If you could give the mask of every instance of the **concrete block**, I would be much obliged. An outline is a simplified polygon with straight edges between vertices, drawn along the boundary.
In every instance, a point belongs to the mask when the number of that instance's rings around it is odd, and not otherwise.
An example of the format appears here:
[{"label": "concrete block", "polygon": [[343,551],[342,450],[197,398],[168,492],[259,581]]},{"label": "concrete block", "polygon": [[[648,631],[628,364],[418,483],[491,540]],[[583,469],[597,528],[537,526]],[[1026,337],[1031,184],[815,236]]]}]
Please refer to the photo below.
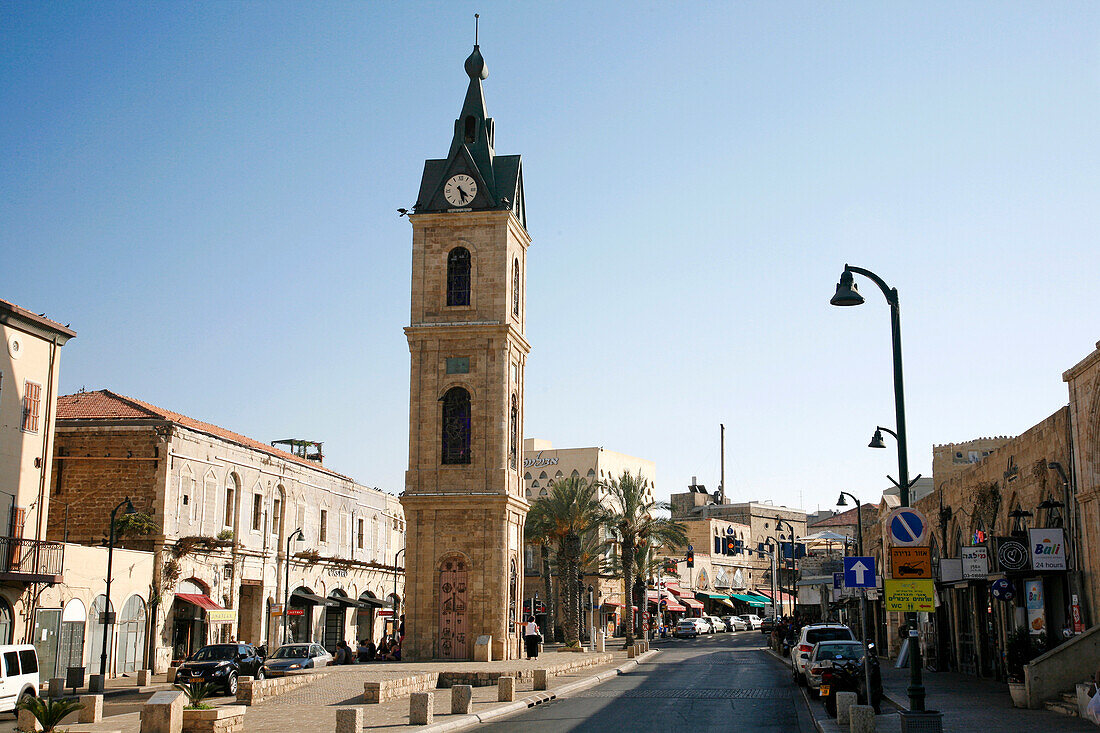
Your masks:
[{"label": "concrete block", "polygon": [[149,686],[151,683],[151,677],[152,675],[151,670],[145,669],[137,671],[136,675],[137,677],[137,686],[142,687]]},{"label": "concrete block", "polygon": [[64,696],[64,690],[65,678],[59,677],[54,678],[50,678],[48,682],[48,697],[55,698]]},{"label": "concrete block", "polygon": [[104,691],[104,675],[94,674],[89,677],[88,688],[88,692],[91,694],[102,694]]},{"label": "concrete block", "polygon": [[515,678],[510,676],[502,676],[498,678],[498,702],[513,702],[515,699]]},{"label": "concrete block", "polygon": [[37,720],[29,710],[19,709],[17,717],[17,729],[20,731],[42,731],[43,729]]},{"label": "concrete block", "polygon": [[546,690],[547,688],[549,674],[547,669],[537,669],[533,671],[533,690]]},{"label": "concrete block", "polygon": [[836,700],[837,722],[842,729],[849,724],[849,712],[851,707],[857,704],[858,698],[856,692],[835,692]]},{"label": "concrete block", "polygon": [[633,658],[637,656],[637,652],[636,645],[632,645],[627,648],[628,658]]},{"label": "concrete block", "polygon": [[185,703],[184,693],[176,689],[154,693],[142,707],[140,715],[140,733],[181,733],[183,725],[183,710]]},{"label": "concrete block", "polygon": [[80,695],[79,701],[84,707],[78,713],[78,723],[97,723],[102,722],[103,712],[103,695]]},{"label": "concrete block", "polygon": [[451,688],[451,713],[456,714],[465,715],[470,713],[472,704],[472,685],[456,685]]},{"label": "concrete block", "polygon": [[166,673],[167,675],[167,683],[174,683],[176,680],[176,675],[179,668],[174,666],[169,666]]},{"label": "concrete block", "polygon": [[364,727],[366,717],[364,708],[360,707],[352,707],[348,708],[338,708],[336,711],[336,726],[335,733],[360,733]]},{"label": "concrete block", "polygon": [[605,633],[601,630],[597,635],[596,650],[601,653],[605,653]]},{"label": "concrete block", "polygon": [[475,643],[474,658],[474,662],[489,662],[493,661],[492,654],[492,635],[479,635]]},{"label": "concrete block", "polygon": [[434,717],[434,693],[430,692],[413,692],[410,697],[410,702],[409,725],[428,725],[432,724]]},{"label": "concrete block", "polygon": [[873,707],[868,705],[854,705],[849,708],[850,729],[850,733],[875,733],[875,719]]}]

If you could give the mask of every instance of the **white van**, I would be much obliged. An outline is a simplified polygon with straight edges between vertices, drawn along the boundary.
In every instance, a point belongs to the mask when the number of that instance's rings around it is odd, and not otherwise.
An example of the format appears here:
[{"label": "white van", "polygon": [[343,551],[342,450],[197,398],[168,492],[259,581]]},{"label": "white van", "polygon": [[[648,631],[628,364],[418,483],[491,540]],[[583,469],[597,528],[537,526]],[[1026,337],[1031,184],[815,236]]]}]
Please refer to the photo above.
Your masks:
[{"label": "white van", "polygon": [[35,648],[31,645],[0,645],[0,697],[0,712],[14,712],[18,700],[25,694],[36,695],[39,688],[39,667]]}]

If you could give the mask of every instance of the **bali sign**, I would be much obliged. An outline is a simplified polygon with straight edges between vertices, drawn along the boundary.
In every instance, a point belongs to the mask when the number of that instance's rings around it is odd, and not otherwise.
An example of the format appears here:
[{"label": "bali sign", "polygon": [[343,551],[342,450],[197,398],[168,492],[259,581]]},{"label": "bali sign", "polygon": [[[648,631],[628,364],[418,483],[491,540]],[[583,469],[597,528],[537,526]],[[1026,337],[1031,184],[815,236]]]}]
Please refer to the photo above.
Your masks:
[{"label": "bali sign", "polygon": [[1030,529],[1029,534],[1032,569],[1037,570],[1067,570],[1064,534],[1063,529],[1058,529]]}]

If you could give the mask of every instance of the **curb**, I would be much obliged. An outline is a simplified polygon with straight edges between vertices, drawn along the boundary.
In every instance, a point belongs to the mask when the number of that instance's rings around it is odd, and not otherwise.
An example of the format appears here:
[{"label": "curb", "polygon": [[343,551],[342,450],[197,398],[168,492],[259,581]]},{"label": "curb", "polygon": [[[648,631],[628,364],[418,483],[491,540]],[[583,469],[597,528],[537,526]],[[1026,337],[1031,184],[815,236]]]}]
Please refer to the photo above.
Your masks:
[{"label": "curb", "polygon": [[515,702],[480,713],[466,715],[444,722],[417,728],[418,733],[439,733],[463,730],[488,722],[523,712],[538,705],[593,687],[616,676],[626,674],[644,661],[659,653],[659,649],[652,649],[637,657],[629,660],[618,667],[562,686],[554,691],[540,691]]}]

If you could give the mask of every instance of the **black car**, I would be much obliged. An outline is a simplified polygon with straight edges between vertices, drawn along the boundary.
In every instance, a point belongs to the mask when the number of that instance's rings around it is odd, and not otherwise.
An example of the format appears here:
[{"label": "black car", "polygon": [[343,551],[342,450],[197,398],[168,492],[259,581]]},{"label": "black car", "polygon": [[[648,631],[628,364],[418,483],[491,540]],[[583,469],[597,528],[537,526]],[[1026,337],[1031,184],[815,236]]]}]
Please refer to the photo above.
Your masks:
[{"label": "black car", "polygon": [[774,616],[770,616],[763,619],[761,623],[760,630],[762,634],[769,634],[775,629],[776,621]]},{"label": "black car", "polygon": [[194,682],[204,682],[213,683],[225,689],[229,695],[235,695],[237,690],[238,677],[242,675],[252,676],[259,680],[264,678],[263,658],[252,645],[241,643],[224,643],[205,646],[190,656],[177,670],[176,683],[186,684]]}]

